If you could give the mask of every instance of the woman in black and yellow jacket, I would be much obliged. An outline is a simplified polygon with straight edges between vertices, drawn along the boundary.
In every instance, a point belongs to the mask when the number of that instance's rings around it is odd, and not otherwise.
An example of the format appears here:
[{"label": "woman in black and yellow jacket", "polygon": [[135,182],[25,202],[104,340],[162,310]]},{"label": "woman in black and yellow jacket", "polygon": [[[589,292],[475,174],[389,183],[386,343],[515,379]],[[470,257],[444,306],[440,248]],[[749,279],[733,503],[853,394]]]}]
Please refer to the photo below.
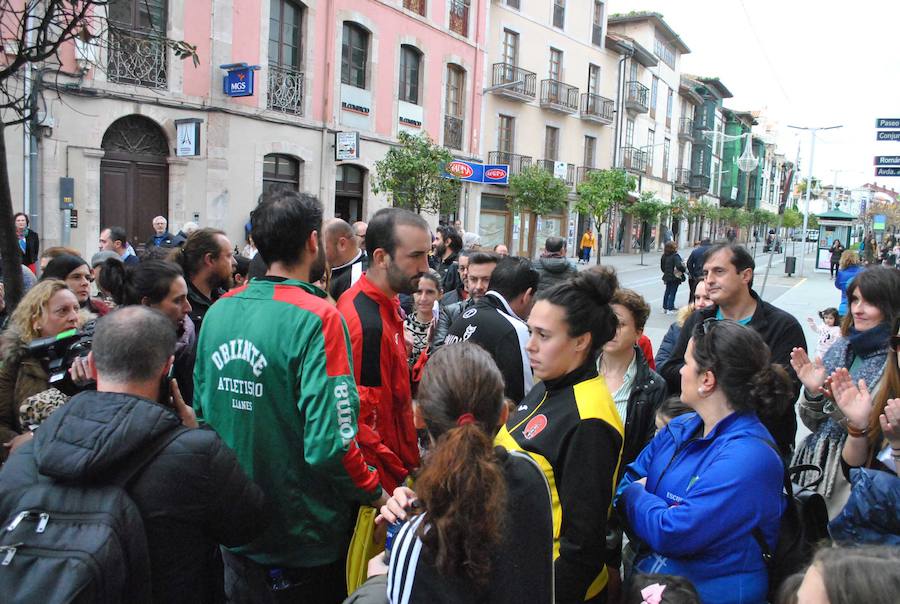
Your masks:
[{"label": "woman in black and yellow jacket", "polygon": [[557,603],[605,602],[608,577],[605,562],[607,524],[623,442],[623,426],[604,381],[597,373],[596,362],[602,345],[615,336],[618,320],[608,304],[617,287],[615,273],[601,269],[587,271],[540,294],[528,320],[531,335],[526,348],[535,377],[541,380],[525,397],[497,436],[496,443],[510,450],[524,451],[538,463],[549,481],[553,514],[555,590]]}]

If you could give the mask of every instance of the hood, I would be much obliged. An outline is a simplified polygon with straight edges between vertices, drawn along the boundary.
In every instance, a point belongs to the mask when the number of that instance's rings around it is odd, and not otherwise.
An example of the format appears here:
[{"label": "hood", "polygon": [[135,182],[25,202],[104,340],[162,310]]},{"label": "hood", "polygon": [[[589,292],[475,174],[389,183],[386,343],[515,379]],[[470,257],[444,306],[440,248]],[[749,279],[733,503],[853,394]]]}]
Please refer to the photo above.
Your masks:
[{"label": "hood", "polygon": [[138,451],[144,449],[162,435],[181,426],[180,418],[171,410],[149,400],[125,394],[91,391],[80,393],[54,412],[35,433],[35,457],[39,473],[61,481],[92,482],[121,469],[121,462]]},{"label": "hood", "polygon": [[558,274],[566,272],[569,268],[571,266],[566,258],[558,257],[540,257],[537,262],[542,268],[548,272]]}]

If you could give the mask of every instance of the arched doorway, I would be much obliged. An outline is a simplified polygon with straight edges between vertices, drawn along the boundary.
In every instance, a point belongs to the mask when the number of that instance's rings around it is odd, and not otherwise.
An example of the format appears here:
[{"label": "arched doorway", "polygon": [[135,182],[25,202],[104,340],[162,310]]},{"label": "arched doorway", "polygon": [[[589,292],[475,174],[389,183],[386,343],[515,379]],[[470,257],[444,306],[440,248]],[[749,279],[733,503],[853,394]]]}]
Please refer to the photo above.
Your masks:
[{"label": "arched doorway", "polygon": [[142,248],[153,232],[152,220],[156,215],[168,216],[168,142],[160,127],[150,119],[139,115],[130,115],[114,121],[103,135],[102,146],[105,152],[101,164],[100,199],[100,211],[101,229],[113,225],[124,227],[134,248]]},{"label": "arched doorway", "polygon": [[350,164],[337,165],[335,191],[335,206],[334,215],[352,224],[357,221],[364,220],[363,207],[363,194],[366,169]]}]

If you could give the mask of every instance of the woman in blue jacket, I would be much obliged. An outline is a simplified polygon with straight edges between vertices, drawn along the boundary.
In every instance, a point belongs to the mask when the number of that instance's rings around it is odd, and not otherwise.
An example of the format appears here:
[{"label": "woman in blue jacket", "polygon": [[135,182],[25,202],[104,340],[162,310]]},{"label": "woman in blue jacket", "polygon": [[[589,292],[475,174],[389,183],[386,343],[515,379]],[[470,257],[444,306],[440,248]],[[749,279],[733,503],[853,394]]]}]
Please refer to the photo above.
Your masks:
[{"label": "woman in blue jacket", "polygon": [[841,316],[845,316],[848,311],[847,289],[850,283],[853,279],[863,268],[860,264],[859,256],[857,252],[853,250],[845,250],[841,255],[838,271],[835,280],[835,287],[841,291],[841,300],[838,311]]},{"label": "woman in blue jacket", "polygon": [[768,579],[762,552],[751,532],[758,527],[774,551],[781,516],[786,504],[782,488],[783,466],[773,439],[756,415],[775,410],[790,399],[790,382],[783,368],[771,364],[768,348],[756,331],[732,321],[710,319],[698,324],[689,343],[681,373],[683,402],[696,412],[678,417],[662,430],[627,469],[617,494],[617,507],[624,516],[637,550],[634,567],[637,572],[682,575],[695,585],[704,603],[727,604],[765,603]]}]

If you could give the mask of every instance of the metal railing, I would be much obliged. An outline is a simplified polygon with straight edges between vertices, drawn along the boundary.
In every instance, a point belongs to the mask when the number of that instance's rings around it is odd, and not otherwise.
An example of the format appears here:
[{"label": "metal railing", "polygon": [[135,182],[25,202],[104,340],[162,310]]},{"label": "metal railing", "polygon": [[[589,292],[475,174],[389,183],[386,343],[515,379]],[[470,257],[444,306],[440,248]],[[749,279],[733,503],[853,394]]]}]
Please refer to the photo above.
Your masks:
[{"label": "metal railing", "polygon": [[607,123],[612,123],[614,112],[614,102],[610,99],[594,94],[584,92],[581,96],[580,111],[583,118],[593,119]]},{"label": "metal railing", "polygon": [[462,150],[463,136],[463,118],[445,115],[444,120],[444,146],[453,149]]},{"label": "metal railing", "polygon": [[623,155],[623,166],[625,169],[642,172],[646,169],[646,153],[640,149],[635,147],[625,147],[622,149]]},{"label": "metal railing", "polygon": [[509,174],[514,175],[518,174],[524,169],[532,165],[532,157],[501,151],[492,151],[488,153],[488,163],[493,164],[505,164],[509,166]]},{"label": "metal railing", "polygon": [[541,83],[541,94],[540,101],[542,106],[572,113],[578,111],[578,88],[554,79],[544,79]]},{"label": "metal railing", "polygon": [[492,86],[505,86],[502,88],[498,88],[495,92],[515,95],[517,96],[534,98],[536,94],[536,74],[513,65],[502,63],[497,63],[493,65],[492,76]]},{"label": "metal railing", "polygon": [[675,179],[675,187],[682,189],[691,189],[692,174],[691,170],[687,169],[680,169],[676,170]]},{"label": "metal railing", "polygon": [[693,140],[694,122],[692,118],[680,118],[679,123],[679,127],[678,134],[679,138]]},{"label": "metal railing", "polygon": [[691,177],[691,183],[690,188],[692,191],[701,193],[708,192],[711,184],[711,179],[709,176],[697,174],[693,174]]},{"label": "metal railing", "polygon": [[142,32],[117,28],[110,25],[108,32],[109,46],[107,68],[107,79],[111,82],[132,84],[159,89],[167,89],[167,62],[168,40],[164,37]]},{"label": "metal railing", "polygon": [[304,72],[292,68],[269,64],[268,77],[267,103],[268,108],[299,115],[303,115],[304,109]]},{"label": "metal railing", "polygon": [[637,81],[630,81],[626,83],[626,91],[625,100],[628,108],[636,109],[643,112],[649,111],[649,104],[648,100],[649,92],[649,88]]},{"label": "metal railing", "polygon": [[[554,160],[540,159],[535,162],[535,165],[540,168],[555,176],[555,166],[557,162]],[[569,186],[573,186],[575,177],[575,166],[572,164],[566,164],[566,174],[564,179],[563,177],[564,182]]]}]

